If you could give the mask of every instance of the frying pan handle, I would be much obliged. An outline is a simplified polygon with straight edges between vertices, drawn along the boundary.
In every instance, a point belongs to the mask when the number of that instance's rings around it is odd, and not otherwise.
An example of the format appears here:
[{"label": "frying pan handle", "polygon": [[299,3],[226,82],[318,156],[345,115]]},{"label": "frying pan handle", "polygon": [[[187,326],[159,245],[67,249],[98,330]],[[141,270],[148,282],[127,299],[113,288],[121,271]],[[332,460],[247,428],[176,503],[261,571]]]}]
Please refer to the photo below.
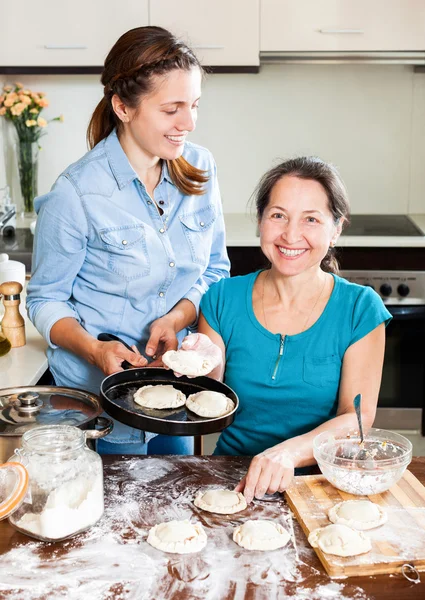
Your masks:
[{"label": "frying pan handle", "polygon": [[101,429],[97,429],[87,430],[85,432],[86,439],[99,439],[104,437],[110,433],[113,429],[114,425],[112,419],[105,417],[98,416],[100,417],[96,417],[95,426],[101,427]]},{"label": "frying pan handle", "polygon": [[[134,350],[127,343],[117,336],[113,334],[107,333],[100,333],[97,338],[99,341],[106,342],[115,341],[119,342],[125,346],[126,348],[132,352],[134,352]],[[132,366],[128,361],[124,360],[121,364],[121,367],[125,370],[132,368]]]}]

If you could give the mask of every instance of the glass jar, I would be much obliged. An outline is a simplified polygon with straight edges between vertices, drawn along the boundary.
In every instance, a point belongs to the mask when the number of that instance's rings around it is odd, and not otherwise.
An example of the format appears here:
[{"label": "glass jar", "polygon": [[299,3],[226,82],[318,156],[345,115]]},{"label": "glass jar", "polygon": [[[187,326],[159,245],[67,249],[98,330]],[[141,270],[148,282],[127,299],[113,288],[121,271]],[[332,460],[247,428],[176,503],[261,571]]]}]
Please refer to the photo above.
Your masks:
[{"label": "glass jar", "polygon": [[27,469],[29,481],[27,492],[19,507],[9,516],[9,520],[14,527],[26,535],[45,541],[59,541],[75,535],[94,525],[102,516],[104,509],[103,486],[103,471],[101,457],[86,446],[84,432],[76,427],[65,425],[54,425],[35,428],[24,433],[22,437],[22,449],[17,449],[10,461],[20,462]]}]

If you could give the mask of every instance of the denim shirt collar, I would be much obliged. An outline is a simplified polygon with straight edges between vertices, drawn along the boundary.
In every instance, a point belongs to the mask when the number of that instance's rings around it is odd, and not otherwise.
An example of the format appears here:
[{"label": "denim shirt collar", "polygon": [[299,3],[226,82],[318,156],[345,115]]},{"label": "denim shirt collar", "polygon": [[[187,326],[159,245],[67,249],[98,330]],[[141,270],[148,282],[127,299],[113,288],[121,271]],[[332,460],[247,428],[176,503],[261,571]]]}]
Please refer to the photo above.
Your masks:
[{"label": "denim shirt collar", "polygon": [[[105,140],[105,150],[111,170],[116,180],[118,187],[121,190],[133,181],[139,177],[131,165],[119,141],[116,130],[115,128]],[[162,160],[162,167],[161,176],[159,184],[165,179],[169,182],[174,185],[169,173],[166,161]]]}]

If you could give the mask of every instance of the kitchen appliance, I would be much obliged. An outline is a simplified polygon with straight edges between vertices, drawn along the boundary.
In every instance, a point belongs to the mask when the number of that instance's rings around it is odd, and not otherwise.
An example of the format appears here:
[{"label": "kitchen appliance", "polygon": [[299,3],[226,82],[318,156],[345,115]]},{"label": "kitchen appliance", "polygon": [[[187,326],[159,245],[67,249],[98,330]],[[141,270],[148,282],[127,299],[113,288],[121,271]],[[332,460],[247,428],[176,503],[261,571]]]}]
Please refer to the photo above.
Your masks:
[{"label": "kitchen appliance", "polygon": [[[225,384],[209,377],[197,377],[191,379],[185,376],[176,377],[172,371],[164,368],[156,367],[147,367],[121,371],[107,377],[102,381],[100,391],[102,404],[105,410],[110,416],[127,425],[143,430],[159,434],[172,435],[194,436],[215,433],[221,431],[233,422],[239,403],[237,395]],[[141,386],[171,384],[187,396],[205,390],[215,391],[224,394],[234,402],[235,406],[231,412],[223,416],[215,418],[203,418],[193,413],[185,406],[173,409],[151,409],[142,407],[134,402],[133,395]]]},{"label": "kitchen appliance", "polygon": [[379,397],[377,415],[374,423],[375,427],[393,430],[421,430],[422,435],[425,436],[425,271],[355,270],[342,270],[341,276],[352,282],[372,287],[380,295],[393,318],[386,329],[386,344],[382,380]]},{"label": "kitchen appliance", "polygon": [[361,215],[351,215],[350,220],[350,224],[343,231],[343,236],[424,236],[425,234],[412,220],[408,215]]},{"label": "kitchen appliance", "polygon": [[[92,440],[104,437],[112,431],[113,423],[111,419],[100,417],[102,410],[99,397],[94,394],[81,390],[71,388],[50,386],[35,386],[31,387],[20,387],[0,389],[0,464],[6,462],[9,457],[13,455],[15,449],[20,447],[22,435],[27,431],[43,425],[72,425],[80,428],[85,431],[85,435],[89,446],[93,444]],[[95,429],[96,425],[100,429]]]},{"label": "kitchen appliance", "polygon": [[9,193],[9,187],[7,186],[4,188],[0,188],[0,191],[4,191],[4,195],[0,203],[0,235],[3,235],[3,237],[12,237],[15,235],[16,225],[16,206],[12,204],[11,199]]}]

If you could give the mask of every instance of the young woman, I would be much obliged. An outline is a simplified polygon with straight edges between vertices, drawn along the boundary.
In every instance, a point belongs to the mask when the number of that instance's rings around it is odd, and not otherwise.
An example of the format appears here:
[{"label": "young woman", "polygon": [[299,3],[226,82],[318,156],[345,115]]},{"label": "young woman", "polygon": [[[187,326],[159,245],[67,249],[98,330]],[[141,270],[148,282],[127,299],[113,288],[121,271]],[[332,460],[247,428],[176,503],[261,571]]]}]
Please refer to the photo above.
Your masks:
[{"label": "young woman", "polygon": [[[229,274],[221,203],[214,160],[208,150],[186,141],[187,135],[195,129],[203,70],[193,52],[169,32],[159,27],[140,27],[125,33],[116,43],[107,56],[101,80],[104,87],[104,95],[92,116],[87,135],[91,150],[62,173],[49,193],[35,200],[38,214],[34,251],[33,274],[28,287],[27,306],[31,320],[49,343],[49,366],[57,384],[98,392],[101,379],[119,370],[124,359],[136,367],[147,364],[147,357],[154,359],[151,365],[160,364],[161,355],[168,349],[175,349],[190,325],[195,323],[200,299],[210,285]],[[193,448],[193,439],[160,437],[147,446],[153,435],[116,423],[113,432],[98,444],[101,453],[187,453]],[[113,333],[132,345],[136,355],[117,342],[100,342],[97,338],[101,332]]]},{"label": "young woman", "polygon": [[320,431],[358,425],[352,401],[361,392],[363,421],[367,428],[374,420],[380,385],[385,341],[385,325],[392,318],[378,295],[370,288],[352,284],[337,276],[337,266],[332,250],[349,215],[349,205],[345,189],[335,168],[315,158],[299,158],[282,163],[265,174],[258,188],[256,201],[262,251],[271,263],[270,269],[221,281],[212,287],[202,300],[199,330],[222,349],[223,363],[212,375],[225,381],[239,395],[240,407],[233,424],[220,435],[215,454],[255,455],[247,474],[236,489],[243,492],[248,500],[287,488],[295,469],[313,464],[312,441]]}]

